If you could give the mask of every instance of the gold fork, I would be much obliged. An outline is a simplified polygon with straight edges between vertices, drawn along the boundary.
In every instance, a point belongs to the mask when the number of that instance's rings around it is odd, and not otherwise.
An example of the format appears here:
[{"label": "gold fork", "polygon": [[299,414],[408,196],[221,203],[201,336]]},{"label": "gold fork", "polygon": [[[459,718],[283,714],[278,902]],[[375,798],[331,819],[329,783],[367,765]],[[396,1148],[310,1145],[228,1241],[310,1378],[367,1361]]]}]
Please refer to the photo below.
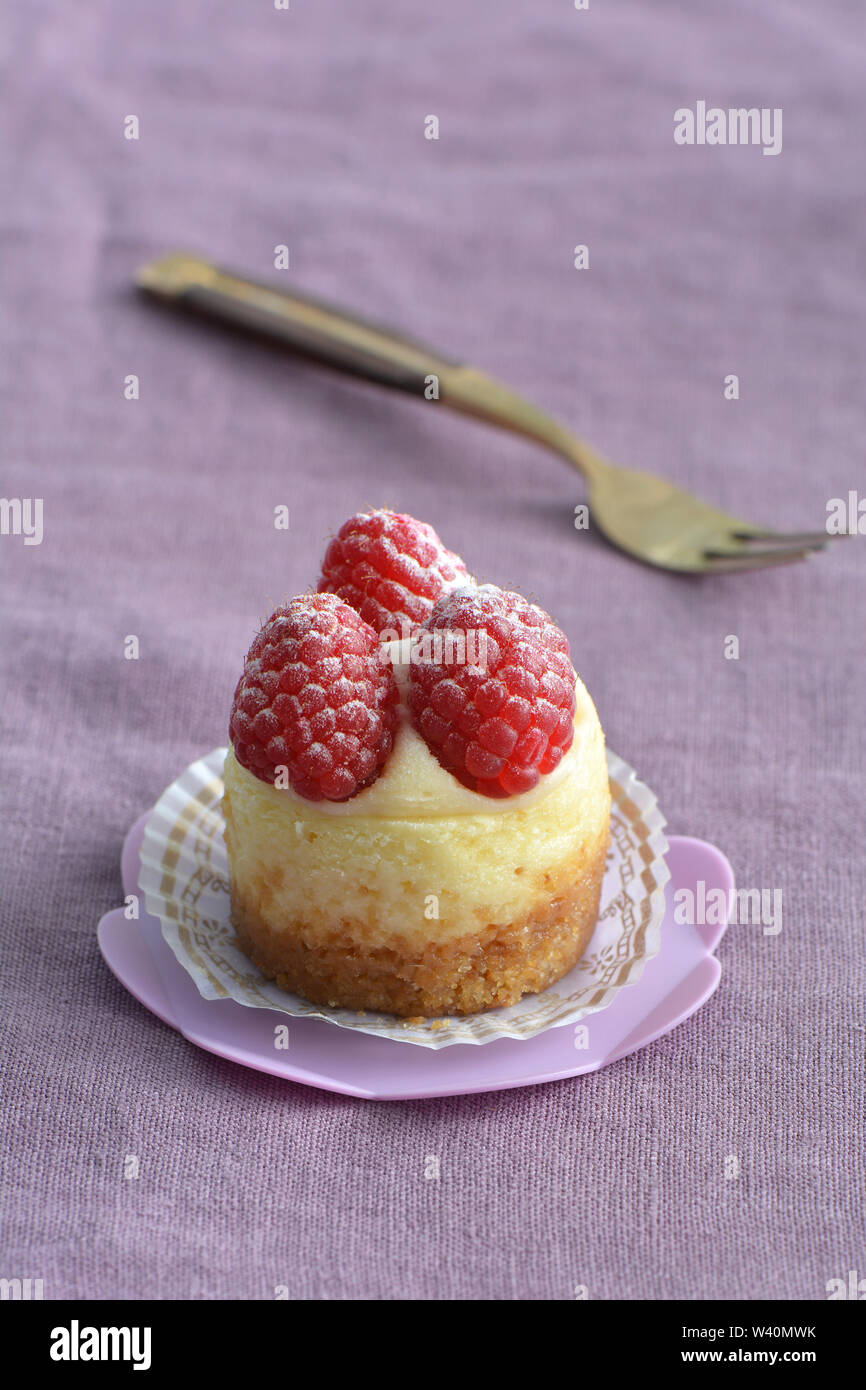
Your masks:
[{"label": "gold fork", "polygon": [[163,299],[276,340],[298,353],[348,374],[429,400],[530,438],[563,457],[588,480],[590,520],[612,544],[644,563],[672,571],[711,573],[737,572],[791,563],[807,557],[832,539],[826,531],[782,533],[749,523],[709,505],[655,475],[613,465],[558,422],[474,367],[457,363],[416,342],[315,299],[247,280],[187,253],[173,253],[141,268],[136,277],[139,287]]}]

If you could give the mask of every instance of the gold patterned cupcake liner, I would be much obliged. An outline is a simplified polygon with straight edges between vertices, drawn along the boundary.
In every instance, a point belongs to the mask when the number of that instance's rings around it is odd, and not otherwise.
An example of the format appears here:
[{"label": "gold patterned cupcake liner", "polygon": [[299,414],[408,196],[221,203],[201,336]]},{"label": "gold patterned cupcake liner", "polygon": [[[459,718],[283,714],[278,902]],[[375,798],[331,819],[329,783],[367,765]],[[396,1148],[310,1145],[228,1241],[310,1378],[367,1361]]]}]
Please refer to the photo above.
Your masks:
[{"label": "gold patterned cupcake liner", "polygon": [[654,795],[619,756],[607,749],[611,795],[611,837],[597,925],[584,955],[575,967],[553,986],[514,1005],[474,1015],[413,1022],[388,1015],[314,1005],[266,980],[237,945],[230,919],[229,876],[222,810],[224,747],[191,764],[163,793],[147,821],[141,855],[140,887],[148,912],[160,920],[164,938],[205,999],[232,999],[243,1006],[270,1009],[295,1017],[321,1018],[338,1026],[435,1049],[458,1043],[481,1044],[503,1037],[526,1039],[548,1029],[576,1023],[612,1003],[620,990],[637,982],[645,966],[659,951],[667,880],[665,822]]}]

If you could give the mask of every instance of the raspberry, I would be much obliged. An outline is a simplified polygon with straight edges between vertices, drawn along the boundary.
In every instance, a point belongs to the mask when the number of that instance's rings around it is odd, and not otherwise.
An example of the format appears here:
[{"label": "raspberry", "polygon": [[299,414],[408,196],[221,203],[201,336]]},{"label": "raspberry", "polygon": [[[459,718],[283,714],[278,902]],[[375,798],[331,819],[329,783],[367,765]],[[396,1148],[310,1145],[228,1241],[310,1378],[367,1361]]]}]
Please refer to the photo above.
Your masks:
[{"label": "raspberry", "polygon": [[261,780],[273,784],[282,765],[295,792],[311,800],[345,801],[376,779],[391,751],[396,726],[398,693],[392,666],[380,660],[377,635],[355,610],[332,594],[304,595],[295,598],[272,614],[252,642],[234,698],[229,732],[238,761]]},{"label": "raspberry", "polygon": [[[502,591],[493,584],[455,590],[439,599],[424,629],[414,636],[409,703],[413,723],[443,767],[474,791],[494,798],[518,794],[536,785],[542,775],[553,770],[572,743],[575,706],[575,680],[567,639],[546,613],[516,593]],[[465,654],[474,658],[470,665],[462,657],[459,635],[463,635]],[[437,639],[436,633],[450,631],[458,640]]]},{"label": "raspberry", "polygon": [[404,623],[412,631],[428,618],[437,599],[452,587],[472,581],[461,558],[445,548],[432,527],[412,517],[381,509],[357,514],[345,522],[326,550],[318,592],[333,592],[355,609],[379,634],[390,629],[395,637],[402,637]]}]

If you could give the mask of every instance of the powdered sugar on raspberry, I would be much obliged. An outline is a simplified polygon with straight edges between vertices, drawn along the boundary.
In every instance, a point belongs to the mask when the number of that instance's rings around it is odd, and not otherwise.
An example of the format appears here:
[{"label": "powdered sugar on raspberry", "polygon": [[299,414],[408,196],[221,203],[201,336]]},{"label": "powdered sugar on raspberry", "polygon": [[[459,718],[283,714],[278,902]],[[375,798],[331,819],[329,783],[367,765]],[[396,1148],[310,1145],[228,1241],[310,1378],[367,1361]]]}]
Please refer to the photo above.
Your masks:
[{"label": "powdered sugar on raspberry", "polygon": [[345,522],[326,550],[318,592],[333,592],[349,604],[380,634],[401,638],[427,620],[437,599],[454,587],[468,584],[471,579],[461,558],[444,547],[434,528],[407,515],[381,509],[355,515]]},{"label": "powdered sugar on raspberry", "polygon": [[440,598],[424,628],[429,632],[483,632],[484,665],[460,663],[445,646],[445,660],[426,660],[422,654],[412,659],[409,704],[413,723],[441,764],[471,789],[490,797],[517,795],[528,790],[556,767],[574,738],[575,678],[566,637],[545,612],[518,594],[486,585],[458,589]]},{"label": "powdered sugar on raspberry", "polygon": [[331,593],[297,596],[270,616],[252,643],[234,695],[229,734],[238,761],[261,780],[278,785],[283,774],[294,791],[310,800],[345,801],[375,780],[390,755],[396,727],[398,694],[391,665],[381,660],[377,635],[352,607]]}]

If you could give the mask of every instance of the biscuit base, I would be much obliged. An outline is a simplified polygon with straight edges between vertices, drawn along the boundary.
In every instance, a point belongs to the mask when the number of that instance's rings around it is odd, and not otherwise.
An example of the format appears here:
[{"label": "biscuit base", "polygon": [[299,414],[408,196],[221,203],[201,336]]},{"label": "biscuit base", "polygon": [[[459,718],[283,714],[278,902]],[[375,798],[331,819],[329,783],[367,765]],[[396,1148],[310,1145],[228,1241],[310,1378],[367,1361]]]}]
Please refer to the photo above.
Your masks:
[{"label": "biscuit base", "polygon": [[539,900],[536,910],[509,924],[492,924],[445,942],[428,942],[419,946],[396,933],[385,944],[372,947],[365,940],[366,929],[348,919],[336,922],[325,932],[319,927],[311,934],[303,922],[281,922],[278,928],[263,919],[232,883],[232,920],[240,946],[261,972],[285,991],[300,995],[315,1004],[358,1010],[381,1011],[408,1018],[469,1014],[516,1003],[524,994],[542,991],[572,969],[585,951],[596,925],[608,843],[607,826],[596,846],[558,874],[557,896]]}]

